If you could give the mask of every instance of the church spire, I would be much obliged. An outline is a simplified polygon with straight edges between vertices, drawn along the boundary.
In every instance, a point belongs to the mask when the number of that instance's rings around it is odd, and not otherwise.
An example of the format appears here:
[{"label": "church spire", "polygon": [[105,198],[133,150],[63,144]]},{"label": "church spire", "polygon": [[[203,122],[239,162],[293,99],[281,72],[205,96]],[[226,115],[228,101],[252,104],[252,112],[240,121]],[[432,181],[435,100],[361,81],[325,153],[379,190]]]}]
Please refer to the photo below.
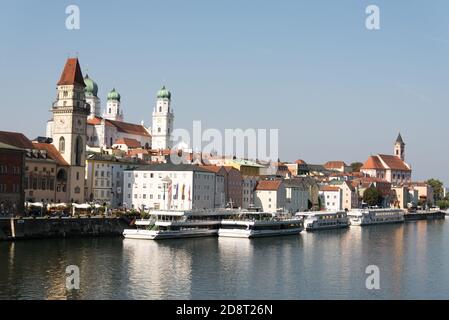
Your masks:
[{"label": "church spire", "polygon": [[57,85],[78,85],[84,87],[85,87],[85,83],[83,77],[78,59],[79,58],[68,58],[65,65],[64,69],[58,82]]},{"label": "church spire", "polygon": [[400,131],[396,140],[396,143],[405,144],[403,140]]},{"label": "church spire", "polygon": [[405,144],[400,133],[399,133],[395,143],[394,146],[394,155],[398,157],[402,160],[405,161]]}]

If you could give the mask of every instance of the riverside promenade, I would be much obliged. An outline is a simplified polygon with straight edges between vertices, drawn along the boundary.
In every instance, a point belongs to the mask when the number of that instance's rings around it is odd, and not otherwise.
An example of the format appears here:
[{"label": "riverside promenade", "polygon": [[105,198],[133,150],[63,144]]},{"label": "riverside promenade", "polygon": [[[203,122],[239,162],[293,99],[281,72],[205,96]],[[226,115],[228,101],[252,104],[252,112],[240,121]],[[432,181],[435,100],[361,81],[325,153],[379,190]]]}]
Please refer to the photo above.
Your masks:
[{"label": "riverside promenade", "polygon": [[100,216],[96,217],[66,217],[58,218],[36,217],[38,218],[24,217],[0,217],[0,240],[14,240],[23,239],[46,238],[59,238],[87,236],[121,236],[125,228],[129,226],[129,220],[121,217],[105,217]]}]

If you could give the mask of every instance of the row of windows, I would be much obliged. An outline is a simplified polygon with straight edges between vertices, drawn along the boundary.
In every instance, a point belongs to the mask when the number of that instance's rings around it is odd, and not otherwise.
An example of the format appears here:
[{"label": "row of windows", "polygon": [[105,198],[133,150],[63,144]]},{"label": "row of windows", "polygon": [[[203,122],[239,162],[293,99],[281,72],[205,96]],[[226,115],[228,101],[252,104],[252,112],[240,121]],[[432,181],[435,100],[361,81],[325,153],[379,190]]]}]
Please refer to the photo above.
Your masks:
[{"label": "row of windows", "polygon": [[406,179],[406,178],[405,174],[402,174],[402,175],[398,173],[398,174],[393,173],[393,179],[404,179],[402,180]]},{"label": "row of windows", "polygon": [[[108,170],[107,172],[103,171],[95,171],[95,177],[102,176],[100,177],[105,177],[105,173],[107,178],[111,177],[110,176],[110,172]],[[116,178],[120,178],[120,172],[117,172],[116,176],[118,177]]]},{"label": "row of windows", "polygon": [[[134,194],[134,199],[147,199],[147,195],[148,194],[144,194],[138,195],[139,194]],[[203,200],[210,200],[210,196],[208,195],[204,195],[203,198]],[[200,195],[196,195],[194,198],[194,200],[201,200],[201,196]],[[180,196],[179,198],[180,200],[184,200],[189,199],[185,196]],[[148,197],[148,199],[152,200],[154,197],[154,195],[153,194],[149,194]],[[159,200],[163,199],[163,197],[160,193],[159,195],[158,193],[157,198]],[[175,200],[179,199],[175,196],[177,195],[172,195],[172,199]],[[127,196],[128,199],[131,199],[131,194],[128,193]]]},{"label": "row of windows", "polygon": [[10,173],[14,175],[20,175],[21,171],[21,168],[17,166],[12,166],[9,169],[8,167],[7,165],[0,165],[0,174],[8,174],[11,168],[11,172]]},{"label": "row of windows", "polygon": [[[100,186],[103,187],[105,186],[105,180],[100,180]],[[110,185],[110,181],[108,180],[106,180],[106,187],[109,187]],[[95,186],[98,187],[99,185],[99,180],[95,180]]]},{"label": "row of windows", "polygon": [[22,190],[20,190],[20,185],[18,184],[12,184],[10,189],[7,184],[0,184],[0,192],[6,193],[7,192],[18,193]]},{"label": "row of windows", "polygon": [[26,189],[41,190],[54,190],[55,182],[54,184],[54,179],[40,178],[36,177],[32,178],[25,177],[25,183],[24,188]]},{"label": "row of windows", "polygon": [[[34,172],[38,172],[39,170],[40,169],[36,166],[35,168],[34,166]],[[46,167],[43,167],[42,170],[42,172],[48,172],[48,171]],[[55,169],[54,168],[50,168],[50,171],[49,172],[54,173]],[[25,169],[26,169],[27,172],[29,169],[28,165]]]},{"label": "row of windows", "polygon": [[95,190],[94,192],[94,196],[97,200],[99,198],[103,199],[106,198],[110,198],[111,194],[112,193],[108,190]]}]

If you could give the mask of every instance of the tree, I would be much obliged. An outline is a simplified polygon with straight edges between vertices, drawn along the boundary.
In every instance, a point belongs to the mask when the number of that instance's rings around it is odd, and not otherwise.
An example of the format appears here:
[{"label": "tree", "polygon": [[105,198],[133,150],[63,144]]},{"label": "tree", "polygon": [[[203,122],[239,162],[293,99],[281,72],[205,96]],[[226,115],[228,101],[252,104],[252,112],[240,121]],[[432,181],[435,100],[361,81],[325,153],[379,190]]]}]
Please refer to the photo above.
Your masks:
[{"label": "tree", "polygon": [[360,169],[363,165],[363,163],[357,162],[353,162],[355,163],[351,163],[351,165],[350,165],[352,169],[353,172],[360,172]]},{"label": "tree", "polygon": [[445,210],[449,208],[449,201],[447,200],[441,200],[437,202],[437,206],[442,210]]},{"label": "tree", "polygon": [[443,189],[443,184],[440,180],[434,179],[429,179],[426,183],[430,185],[432,187],[434,195],[434,201],[436,202],[443,199],[444,192]]},{"label": "tree", "polygon": [[373,187],[369,187],[371,188],[366,189],[363,194],[363,200],[368,206],[372,206],[381,205],[383,198],[381,192],[377,189]]}]

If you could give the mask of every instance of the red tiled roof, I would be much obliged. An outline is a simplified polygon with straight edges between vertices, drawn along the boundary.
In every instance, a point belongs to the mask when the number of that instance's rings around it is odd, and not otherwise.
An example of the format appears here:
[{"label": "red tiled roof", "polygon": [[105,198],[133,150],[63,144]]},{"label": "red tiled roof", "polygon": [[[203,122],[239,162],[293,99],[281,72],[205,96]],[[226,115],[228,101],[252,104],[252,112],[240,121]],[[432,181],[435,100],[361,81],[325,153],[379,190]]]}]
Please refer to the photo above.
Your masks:
[{"label": "red tiled roof", "polygon": [[319,190],[321,191],[328,192],[339,192],[340,190],[340,188],[339,187],[329,186],[321,186]]},{"label": "red tiled roof", "polygon": [[362,169],[378,169],[376,170],[382,169],[386,169],[383,165],[381,161],[379,160],[377,156],[370,156],[368,159],[361,168]]},{"label": "red tiled roof", "polygon": [[69,165],[60,153],[53,144],[43,143],[33,143],[34,147],[37,149],[42,150],[46,150],[47,153],[50,158],[57,162],[58,165],[63,166],[67,166]]},{"label": "red tiled roof", "polygon": [[95,117],[93,118],[88,118],[87,120],[87,124],[92,125],[97,125],[101,124],[102,118],[100,117]]},{"label": "red tiled roof", "polygon": [[222,166],[208,165],[200,165],[201,167],[213,172],[217,173],[221,171],[223,168]]},{"label": "red tiled roof", "polygon": [[0,142],[11,145],[18,148],[27,149],[34,149],[33,144],[26,136],[21,133],[13,132],[0,131]]},{"label": "red tiled roof", "polygon": [[79,63],[78,58],[69,58],[66,63],[60,79],[57,85],[75,85],[75,84],[80,86],[85,87],[85,85],[81,70]]},{"label": "red tiled roof", "polygon": [[147,155],[151,154],[150,151],[151,150],[143,149],[131,149],[133,150],[128,150],[127,155],[132,156],[141,154],[145,154]]},{"label": "red tiled roof", "polygon": [[378,155],[379,158],[386,163],[389,168],[393,170],[410,171],[412,171],[410,169],[401,158],[398,157],[393,155]]},{"label": "red tiled roof", "polygon": [[115,126],[119,132],[125,132],[123,133],[133,134],[137,135],[150,137],[150,135],[146,128],[144,126],[135,124],[118,121],[110,120],[105,120],[106,123]]},{"label": "red tiled roof", "polygon": [[140,142],[135,139],[125,138],[121,138],[117,140],[116,140],[114,144],[123,144],[130,148],[135,148],[133,149],[141,148],[141,146]]},{"label": "red tiled roof", "polygon": [[278,180],[262,180],[257,183],[256,190],[262,191],[277,190],[278,190],[282,183],[282,181]]},{"label": "red tiled roof", "polygon": [[327,169],[338,169],[347,166],[344,161],[329,161],[323,166]]},{"label": "red tiled roof", "polygon": [[306,162],[304,161],[305,160],[299,159],[294,162],[297,164],[306,164]]}]

